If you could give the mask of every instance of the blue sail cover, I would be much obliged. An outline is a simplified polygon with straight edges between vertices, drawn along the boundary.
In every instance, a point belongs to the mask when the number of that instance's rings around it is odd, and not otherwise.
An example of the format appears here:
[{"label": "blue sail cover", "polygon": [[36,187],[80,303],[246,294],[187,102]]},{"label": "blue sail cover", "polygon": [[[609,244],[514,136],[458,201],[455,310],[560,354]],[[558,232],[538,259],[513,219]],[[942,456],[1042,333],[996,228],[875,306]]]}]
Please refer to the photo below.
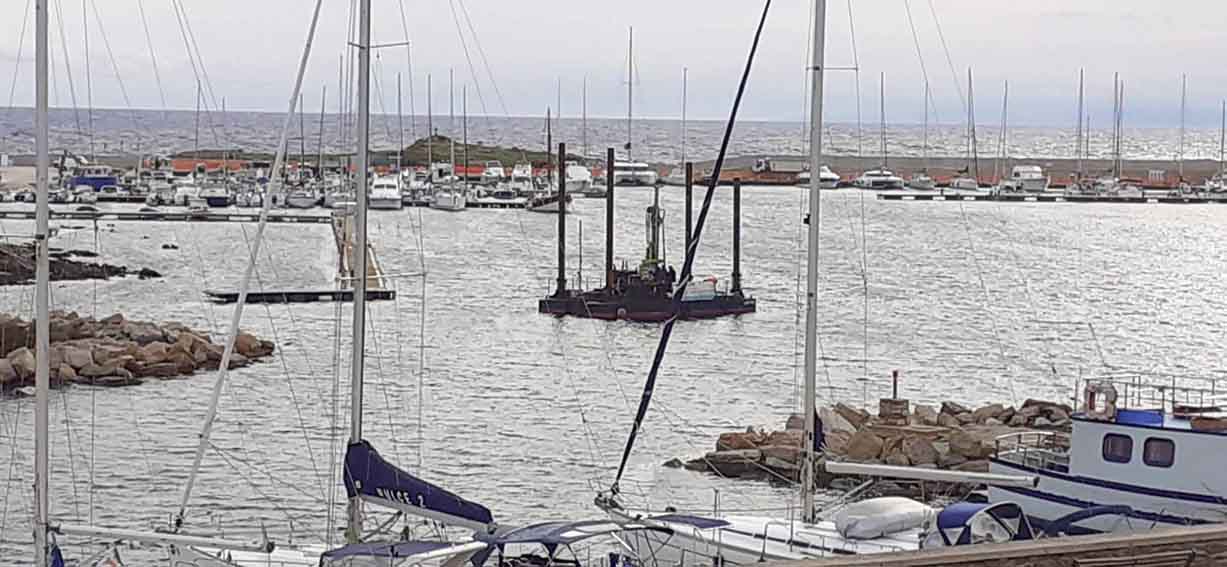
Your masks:
[{"label": "blue sail cover", "polygon": [[347,493],[350,498],[357,496],[370,501],[413,514],[424,516],[446,523],[477,529],[482,529],[493,522],[492,514],[488,508],[463,498],[401,470],[381,457],[377,450],[365,441],[349,444],[346,456],[344,478]]}]

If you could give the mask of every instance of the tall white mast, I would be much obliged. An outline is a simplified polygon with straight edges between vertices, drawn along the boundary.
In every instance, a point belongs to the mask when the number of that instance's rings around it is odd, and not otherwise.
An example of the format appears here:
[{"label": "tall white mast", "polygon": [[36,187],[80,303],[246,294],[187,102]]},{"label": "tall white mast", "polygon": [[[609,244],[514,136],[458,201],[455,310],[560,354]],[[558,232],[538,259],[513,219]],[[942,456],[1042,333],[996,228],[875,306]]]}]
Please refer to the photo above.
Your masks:
[{"label": "tall white mast", "polygon": [[587,85],[586,74],[583,79],[582,88],[582,107],[581,111],[582,117],[582,130],[581,134],[583,149],[583,155],[586,159],[588,156],[588,144],[587,135],[588,131],[587,126],[587,115],[586,110],[587,98],[586,83]]},{"label": "tall white mast", "polygon": [[928,81],[924,80],[924,119],[922,147],[923,159],[923,171],[927,176],[929,167],[928,136],[929,114],[929,105],[930,89]]},{"label": "tall white mast", "polygon": [[427,108],[428,112],[427,161],[427,168],[428,174],[427,179],[432,185],[434,180],[433,147],[433,137],[434,133],[433,128],[432,91],[432,77],[428,73],[427,80]]},{"label": "tall white mast", "polygon": [[1227,181],[1224,177],[1224,168],[1227,164],[1224,160],[1227,155],[1224,150],[1227,150],[1227,99],[1222,104],[1220,136],[1220,168],[1219,173],[1220,179],[1220,183]]},{"label": "tall white mast", "polygon": [[452,176],[451,185],[454,186],[455,182],[459,177],[456,170],[455,143],[455,127],[454,123],[455,119],[454,104],[454,69],[449,69],[449,119],[448,126],[449,134],[450,164],[452,171]]},{"label": "tall white mast", "polygon": [[804,403],[805,427],[804,431],[805,455],[802,470],[802,512],[804,521],[813,522],[815,518],[814,506],[816,413],[817,339],[818,246],[819,242],[820,196],[820,175],[822,148],[822,106],[826,0],[815,0],[811,76],[810,147],[809,157],[811,174],[810,179],[807,274],[804,380]]},{"label": "tall white mast", "polygon": [[687,94],[688,68],[684,67],[683,72],[682,99],[682,113],[681,136],[681,164],[684,168],[686,161],[686,148],[687,126]]},{"label": "tall white mast", "polygon": [[35,566],[46,567],[48,558],[49,474],[48,460],[49,450],[48,426],[49,398],[49,264],[48,249],[49,215],[49,186],[48,71],[48,0],[36,0],[36,102],[35,125],[36,149],[36,199],[37,203],[35,237],[37,250],[35,302],[36,320],[36,356],[35,457],[34,514]]},{"label": "tall white mast", "polygon": [[[1084,177],[1084,117],[1084,70],[1080,69],[1079,78],[1078,101],[1078,120],[1076,138],[1076,152],[1078,163],[1078,174],[1079,178]],[[1085,134],[1089,135],[1089,131]]]},{"label": "tall white mast", "polygon": [[1004,85],[1003,103],[1002,107],[1001,122],[998,143],[998,157],[995,161],[994,166],[994,183],[1000,183],[1001,176],[1005,174],[1006,168],[1006,162],[1008,155],[1007,141],[1008,115],[1008,99],[1009,89],[1007,80]]},{"label": "tall white mast", "polygon": [[1178,147],[1178,175],[1182,183],[1184,180],[1184,165],[1186,122],[1187,92],[1187,74],[1182,76],[1181,107],[1181,117]]},{"label": "tall white mast", "polygon": [[[371,0],[360,0],[360,14],[358,47],[359,55],[358,86],[357,175],[353,257],[354,273],[353,285],[354,295],[351,376],[351,420],[350,443],[362,441],[362,411],[367,273],[367,256],[366,225],[369,157],[369,119]],[[357,542],[362,534],[362,507],[360,498],[352,497],[348,505],[348,521],[346,536],[348,541]]]},{"label": "tall white mast", "polygon": [[888,160],[887,155],[886,130],[885,104],[884,101],[885,96],[884,83],[884,72],[880,74],[880,118],[881,122],[880,126],[882,158],[882,170],[886,169]]},{"label": "tall white mast", "polygon": [[628,37],[629,37],[628,46],[628,80],[627,84],[628,88],[627,101],[627,133],[626,156],[627,162],[632,162],[632,145],[633,101],[634,56],[633,45],[633,26],[629,28]]}]

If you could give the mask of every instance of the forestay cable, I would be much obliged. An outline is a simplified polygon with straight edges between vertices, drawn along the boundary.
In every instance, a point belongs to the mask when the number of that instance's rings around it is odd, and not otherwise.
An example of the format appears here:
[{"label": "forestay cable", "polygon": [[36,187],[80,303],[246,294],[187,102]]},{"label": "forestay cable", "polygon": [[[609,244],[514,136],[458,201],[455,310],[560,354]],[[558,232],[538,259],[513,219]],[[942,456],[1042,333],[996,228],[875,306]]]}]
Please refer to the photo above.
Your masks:
[{"label": "forestay cable", "polygon": [[687,245],[686,255],[677,288],[673,292],[671,314],[664,326],[633,424],[627,440],[617,474],[610,489],[611,495],[618,494],[618,486],[623,474],[637,435],[650,404],[655,384],[686,289],[692,276],[692,268],[705,223],[721,174],[740,104],[742,100],[772,0],[766,0],[758,26],[724,133],[721,145],[695,226],[692,239]]},{"label": "forestay cable", "polygon": [[219,400],[224,387],[234,349],[239,326],[254,271],[272,203],[271,195],[277,191],[281,176],[275,175],[283,166],[288,135],[294,117],[316,30],[323,0],[316,0],[306,42],[297,72],[295,85],[289,100],[289,108],[284,118],[272,170],[263,202],[254,242],[251,247],[251,254],[242,279],[238,299],[233,312],[231,323],[209,406],[204,422],[190,475],[186,484],[174,525],[176,531],[182,526],[195,481],[198,475],[205,451],[210,444],[210,435],[217,412]]}]

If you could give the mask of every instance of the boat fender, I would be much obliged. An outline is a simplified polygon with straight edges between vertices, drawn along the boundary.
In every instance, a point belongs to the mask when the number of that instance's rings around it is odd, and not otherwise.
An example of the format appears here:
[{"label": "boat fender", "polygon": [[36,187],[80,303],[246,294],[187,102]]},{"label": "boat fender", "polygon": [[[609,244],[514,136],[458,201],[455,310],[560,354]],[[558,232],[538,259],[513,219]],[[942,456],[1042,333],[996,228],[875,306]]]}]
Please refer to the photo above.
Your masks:
[{"label": "boat fender", "polygon": [[619,320],[627,318],[627,311],[624,307],[619,307],[616,312],[617,318]]},{"label": "boat fender", "polygon": [[1087,383],[1084,391],[1084,413],[1093,420],[1109,421],[1115,418],[1116,412],[1117,391],[1112,384],[1103,382]]}]

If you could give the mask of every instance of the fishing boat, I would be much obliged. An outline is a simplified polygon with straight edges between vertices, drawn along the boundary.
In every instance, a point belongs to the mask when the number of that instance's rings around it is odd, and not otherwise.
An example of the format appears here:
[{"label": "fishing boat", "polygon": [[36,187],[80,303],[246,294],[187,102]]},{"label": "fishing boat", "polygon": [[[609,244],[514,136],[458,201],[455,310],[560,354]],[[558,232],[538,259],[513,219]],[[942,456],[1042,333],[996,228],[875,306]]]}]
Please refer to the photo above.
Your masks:
[{"label": "fishing boat", "polygon": [[1168,526],[1186,526],[1227,520],[1227,477],[1222,476],[1223,456],[1227,450],[1227,413],[1218,406],[1220,399],[1208,381],[1204,386],[1188,380],[1182,385],[1166,380],[1111,376],[1080,381],[1081,405],[1070,417],[1073,426],[1070,434],[1034,431],[998,437],[995,452],[990,461],[990,472],[1037,475],[1040,481],[1033,487],[989,487],[989,501],[1011,500],[1022,504],[1036,525],[1048,525],[1061,517],[1105,507],[1124,507],[1120,514],[1126,521],[1110,516],[1085,521],[1084,531],[1142,530]]},{"label": "fishing boat", "polygon": [[400,210],[403,206],[401,189],[398,176],[385,176],[374,179],[369,195],[369,205],[371,209]]}]

